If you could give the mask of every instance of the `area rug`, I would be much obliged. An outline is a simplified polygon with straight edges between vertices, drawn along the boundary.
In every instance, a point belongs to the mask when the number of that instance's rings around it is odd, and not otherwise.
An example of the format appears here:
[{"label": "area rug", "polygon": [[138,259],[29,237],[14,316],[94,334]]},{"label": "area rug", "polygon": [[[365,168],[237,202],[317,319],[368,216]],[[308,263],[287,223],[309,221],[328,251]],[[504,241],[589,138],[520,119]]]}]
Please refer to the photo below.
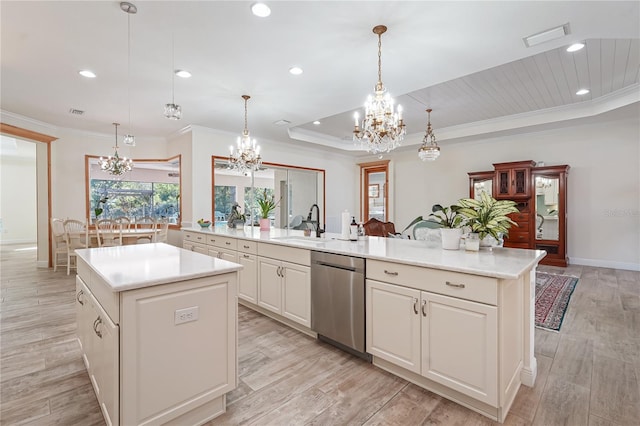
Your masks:
[{"label": "area rug", "polygon": [[535,309],[535,325],[540,328],[556,331],[560,330],[565,314],[568,305],[572,294],[578,281],[578,278],[570,276],[552,274],[541,272],[536,272]]}]

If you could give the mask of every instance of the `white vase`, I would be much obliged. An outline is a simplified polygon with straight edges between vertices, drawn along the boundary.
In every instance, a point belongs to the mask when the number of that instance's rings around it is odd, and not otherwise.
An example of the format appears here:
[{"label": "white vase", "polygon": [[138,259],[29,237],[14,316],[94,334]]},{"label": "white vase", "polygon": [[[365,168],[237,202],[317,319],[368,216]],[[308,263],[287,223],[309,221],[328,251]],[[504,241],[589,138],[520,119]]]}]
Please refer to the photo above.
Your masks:
[{"label": "white vase", "polygon": [[460,247],[460,241],[462,234],[462,228],[441,228],[442,247],[443,249],[452,250],[458,250]]}]

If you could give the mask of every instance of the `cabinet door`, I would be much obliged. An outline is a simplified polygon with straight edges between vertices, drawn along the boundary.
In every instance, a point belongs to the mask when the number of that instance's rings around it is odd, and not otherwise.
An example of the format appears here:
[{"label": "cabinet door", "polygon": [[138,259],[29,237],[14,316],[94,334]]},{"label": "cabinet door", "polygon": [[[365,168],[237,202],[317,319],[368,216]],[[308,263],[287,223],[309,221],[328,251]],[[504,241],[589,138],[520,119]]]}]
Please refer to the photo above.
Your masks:
[{"label": "cabinet door", "polygon": [[310,288],[310,267],[284,262],[283,263],[282,276],[283,308],[282,315],[288,318],[307,327],[311,326],[310,307],[311,303]]},{"label": "cabinet door", "polygon": [[184,249],[204,254],[208,254],[208,250],[206,245],[192,242],[190,241],[184,240],[183,243],[183,247]]},{"label": "cabinet door", "polygon": [[239,297],[252,303],[257,304],[258,273],[257,268],[257,256],[245,253],[239,253],[238,263],[243,265],[243,269],[239,271],[239,282],[238,297]]},{"label": "cabinet door", "polygon": [[95,353],[96,363],[94,371],[95,378],[100,390],[101,395],[98,400],[107,425],[119,425],[119,331],[118,326],[114,324],[102,309],[94,326],[94,332],[97,338],[95,346]]},{"label": "cabinet door", "polygon": [[529,192],[529,178],[530,170],[527,168],[523,168],[521,169],[517,168],[512,170],[512,182],[511,195],[522,196],[528,196]]},{"label": "cabinet door", "polygon": [[264,308],[279,314],[282,312],[281,271],[282,269],[281,262],[258,257],[258,305]]},{"label": "cabinet door", "polygon": [[422,333],[422,375],[432,380],[493,406],[498,403],[497,381],[497,308],[493,306],[426,292],[422,292],[421,299]]},{"label": "cabinet door", "polygon": [[367,352],[414,372],[420,374],[421,370],[420,365],[420,322],[419,307],[420,291],[403,287],[370,280],[366,280],[366,340]]},{"label": "cabinet door", "polygon": [[90,320],[86,312],[87,310],[87,296],[88,290],[80,277],[76,275],[76,313],[77,331],[76,331],[85,363],[87,370],[89,370],[89,366],[85,354],[87,343],[87,324]]}]

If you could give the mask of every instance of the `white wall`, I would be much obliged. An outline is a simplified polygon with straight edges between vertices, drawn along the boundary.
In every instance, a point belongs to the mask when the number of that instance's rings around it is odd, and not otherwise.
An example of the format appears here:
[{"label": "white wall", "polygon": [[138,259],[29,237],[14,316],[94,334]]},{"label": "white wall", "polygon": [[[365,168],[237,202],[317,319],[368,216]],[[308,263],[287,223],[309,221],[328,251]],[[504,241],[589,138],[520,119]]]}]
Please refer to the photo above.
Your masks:
[{"label": "white wall", "polygon": [[0,149],[0,240],[0,244],[36,243],[37,235],[37,217],[36,159],[36,143],[21,140],[9,137],[2,136],[2,149]]},{"label": "white wall", "polygon": [[396,153],[392,158],[394,162],[393,184],[395,189],[395,199],[389,201],[396,204],[394,221],[397,229],[402,229],[418,215],[428,216],[433,204],[449,205],[464,197],[469,197],[467,172],[493,170],[493,163],[524,160],[544,161],[546,165],[567,164],[571,166],[568,179],[568,254],[571,263],[640,270],[640,106],[636,104],[626,108],[588,119],[577,120],[558,125],[554,129],[493,138],[479,138],[475,141],[460,143],[440,142],[441,155],[434,163],[420,162],[415,149]]}]

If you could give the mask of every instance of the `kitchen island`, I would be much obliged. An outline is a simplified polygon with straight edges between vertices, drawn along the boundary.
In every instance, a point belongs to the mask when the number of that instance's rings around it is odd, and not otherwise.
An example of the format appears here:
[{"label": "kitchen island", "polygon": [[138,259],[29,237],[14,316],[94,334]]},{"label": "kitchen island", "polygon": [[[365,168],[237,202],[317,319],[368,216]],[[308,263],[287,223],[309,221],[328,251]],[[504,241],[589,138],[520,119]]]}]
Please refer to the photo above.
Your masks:
[{"label": "kitchen island", "polygon": [[237,264],[203,255],[165,244],[159,243],[77,250],[78,264],[76,303],[78,334],[84,361],[107,425],[201,424],[225,412],[225,394],[237,387],[237,273],[242,267]]},{"label": "kitchen island", "polygon": [[521,384],[533,386],[536,375],[536,362],[533,351],[535,270],[545,251],[501,248],[471,252],[430,247],[426,241],[373,237],[367,237],[357,241],[342,241],[337,234],[324,234],[321,238],[305,237],[301,231],[273,229],[267,232],[249,227],[233,229],[222,226],[211,229],[183,228],[183,248],[235,261],[244,265],[239,278],[239,301],[249,307],[313,335],[310,322],[310,252],[317,251],[362,258],[366,260],[366,351],[373,356],[373,364],[501,422],[503,422]]}]

